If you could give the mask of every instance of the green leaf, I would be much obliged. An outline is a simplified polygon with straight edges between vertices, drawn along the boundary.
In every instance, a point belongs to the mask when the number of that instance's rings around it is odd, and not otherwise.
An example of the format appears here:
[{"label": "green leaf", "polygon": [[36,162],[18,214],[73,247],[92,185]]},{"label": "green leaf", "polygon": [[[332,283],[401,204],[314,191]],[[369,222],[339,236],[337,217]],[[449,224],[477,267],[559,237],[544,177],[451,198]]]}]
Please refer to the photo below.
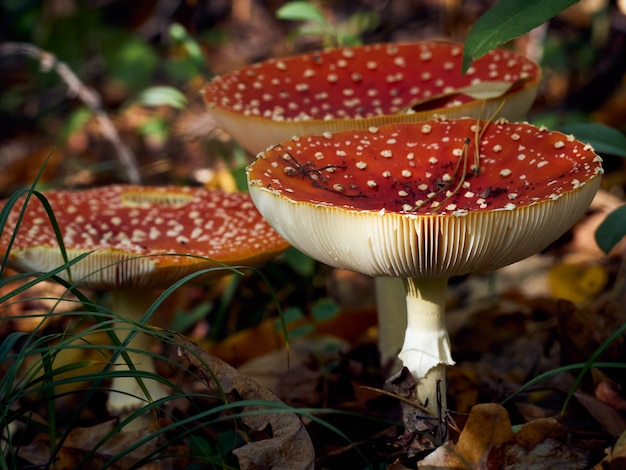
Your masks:
[{"label": "green leaf", "polygon": [[177,310],[175,313],[169,328],[174,331],[183,332],[190,328],[198,322],[206,317],[213,308],[213,304],[210,302],[202,302],[189,311],[183,311]]},{"label": "green leaf", "polygon": [[304,1],[293,1],[295,2],[290,2],[281,7],[276,13],[276,17],[281,20],[300,21],[312,21],[324,25],[328,25],[328,21],[321,10],[311,3]]},{"label": "green leaf", "polygon": [[600,225],[595,232],[595,236],[597,244],[605,253],[609,253],[614,246],[626,235],[626,206],[622,206],[610,213]]},{"label": "green leaf", "polygon": [[292,269],[299,275],[303,277],[312,277],[315,271],[316,261],[307,255],[292,247],[290,247],[283,255],[284,260],[289,266]]},{"label": "green leaf", "polygon": [[93,115],[92,111],[88,107],[84,106],[77,109],[77,110],[71,113],[64,123],[59,134],[61,142],[67,142],[70,136],[84,128]]},{"label": "green leaf", "polygon": [[500,0],[495,5],[479,18],[470,31],[466,40],[463,56],[463,74],[467,71],[473,61],[499,46],[530,31],[553,17],[579,0]]},{"label": "green leaf", "polygon": [[169,33],[171,38],[174,43],[182,47],[186,53],[188,61],[195,67],[196,72],[207,73],[208,71],[204,55],[200,45],[188,32],[183,26],[177,23],[173,23],[170,27]]},{"label": "green leaf", "polygon": [[159,57],[151,45],[138,36],[116,31],[109,34],[103,34],[105,40],[102,46],[102,51],[106,65],[106,72],[109,77],[118,81],[130,90],[139,90],[148,86],[153,80],[153,75],[159,63]]},{"label": "green leaf", "polygon": [[163,86],[155,86],[143,90],[138,97],[138,102],[145,106],[159,106],[163,105],[170,106],[176,109],[183,109],[187,103],[187,99],[183,93],[173,87]]},{"label": "green leaf", "polygon": [[311,314],[315,321],[318,322],[329,320],[337,316],[341,309],[335,300],[331,298],[321,298],[312,305],[311,310]]},{"label": "green leaf", "polygon": [[578,140],[591,144],[594,150],[599,153],[613,155],[621,157],[626,157],[626,136],[621,132],[611,127],[597,123],[577,123],[557,127],[562,133],[573,134]]}]

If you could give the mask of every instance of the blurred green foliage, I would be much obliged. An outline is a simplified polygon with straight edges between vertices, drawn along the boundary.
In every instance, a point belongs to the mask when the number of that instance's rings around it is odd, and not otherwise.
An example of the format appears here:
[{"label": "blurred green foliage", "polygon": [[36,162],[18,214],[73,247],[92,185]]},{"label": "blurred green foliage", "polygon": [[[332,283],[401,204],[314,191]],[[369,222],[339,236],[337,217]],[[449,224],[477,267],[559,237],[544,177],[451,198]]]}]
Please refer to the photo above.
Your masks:
[{"label": "blurred green foliage", "polygon": [[304,24],[298,27],[293,33],[297,36],[318,36],[322,37],[324,47],[361,45],[363,33],[374,30],[380,25],[380,18],[374,10],[357,10],[342,22],[330,22],[323,11],[312,3],[305,1],[293,1],[287,3],[277,10],[276,17],[282,20],[304,22]]},{"label": "blurred green foliage", "polygon": [[[157,39],[144,37],[131,23],[130,19],[121,18],[113,21],[105,15],[106,9],[96,7],[87,0],[67,1],[68,11],[53,11],[52,5],[61,2],[47,2],[43,0],[0,0],[0,8],[3,12],[0,33],[0,42],[11,41],[28,43],[53,54],[59,60],[65,63],[86,84],[96,87],[107,86],[109,98],[118,96],[123,100],[130,96],[138,96],[148,105],[167,105],[181,109],[185,104],[181,94],[173,88],[167,89],[162,86],[150,88],[157,85],[182,86],[195,79],[207,80],[210,74],[200,46],[182,25],[177,23],[171,24],[165,36]],[[12,84],[11,93],[1,93],[0,110],[9,113],[22,104],[29,96],[20,96],[20,84]],[[54,74],[40,74],[32,79],[44,91],[60,82]],[[31,71],[37,75],[37,64],[32,64]]]}]

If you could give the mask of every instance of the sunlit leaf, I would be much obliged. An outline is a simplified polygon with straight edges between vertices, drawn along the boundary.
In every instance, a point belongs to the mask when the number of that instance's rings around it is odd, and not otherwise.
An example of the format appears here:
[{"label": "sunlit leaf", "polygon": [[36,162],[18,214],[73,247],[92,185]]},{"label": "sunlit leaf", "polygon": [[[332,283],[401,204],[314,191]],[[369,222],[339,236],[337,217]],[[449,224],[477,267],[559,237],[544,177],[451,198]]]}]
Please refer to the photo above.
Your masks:
[{"label": "sunlit leaf", "polygon": [[501,45],[530,31],[553,17],[579,0],[500,0],[495,5],[479,18],[470,31],[466,40],[463,56],[463,72],[467,71],[472,61]]},{"label": "sunlit leaf", "polygon": [[597,123],[578,123],[559,127],[558,130],[568,134],[572,134],[579,140],[590,144],[596,152],[604,154],[626,157],[626,136],[619,131],[611,127]]},{"label": "sunlit leaf", "polygon": [[196,68],[198,72],[202,72],[204,73],[208,72],[204,55],[200,45],[189,33],[185,27],[177,23],[170,25],[169,34],[173,42],[181,46],[187,54],[188,61]]},{"label": "sunlit leaf", "polygon": [[613,247],[626,235],[626,206],[622,206],[609,214],[595,232],[596,241],[599,247],[606,253],[610,252]]},{"label": "sunlit leaf", "polygon": [[300,21],[312,21],[320,24],[327,25],[328,22],[322,11],[318,9],[315,5],[305,1],[293,1],[295,2],[290,2],[281,7],[276,13],[276,17],[281,20]]},{"label": "sunlit leaf", "polygon": [[138,98],[139,103],[145,106],[170,106],[177,109],[183,109],[187,104],[187,99],[183,93],[173,87],[161,86],[156,86],[145,89],[141,92]]},{"label": "sunlit leaf", "polygon": [[83,106],[72,112],[64,121],[60,134],[61,141],[65,142],[75,133],[81,131],[91,118],[93,115],[92,111],[87,107]]}]

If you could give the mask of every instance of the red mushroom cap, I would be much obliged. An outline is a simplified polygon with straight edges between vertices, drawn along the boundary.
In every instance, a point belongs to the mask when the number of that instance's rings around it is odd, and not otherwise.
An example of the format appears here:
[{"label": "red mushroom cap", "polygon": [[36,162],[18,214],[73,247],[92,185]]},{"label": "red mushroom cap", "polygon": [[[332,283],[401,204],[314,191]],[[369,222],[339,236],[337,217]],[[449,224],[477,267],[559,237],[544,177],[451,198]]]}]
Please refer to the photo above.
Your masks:
[{"label": "red mushroom cap", "polygon": [[[511,51],[495,50],[477,60],[465,75],[461,73],[463,45],[443,42],[418,42],[402,44],[381,44],[331,49],[258,63],[214,79],[203,88],[202,94],[209,109],[224,128],[248,149],[255,153],[291,136],[369,127],[394,122],[413,122],[444,114],[449,118],[466,116],[487,118],[504,102],[500,115],[512,120],[520,119],[528,110],[534,98],[540,77],[540,70],[535,63]],[[486,82],[508,83],[511,87],[502,97],[484,100],[456,91]],[[407,111],[414,103],[421,103],[418,112]]]},{"label": "red mushroom cap", "polygon": [[[262,152],[247,171],[251,195],[260,212],[277,231],[299,249],[325,263],[377,276],[446,276],[496,268],[517,261],[546,247],[572,225],[583,213],[598,188],[602,171],[601,160],[589,146],[561,133],[547,131],[525,123],[481,122],[471,119],[460,119],[389,125],[370,129],[295,138]],[[480,132],[480,144],[476,154],[475,139]],[[479,159],[479,170],[473,166],[476,155]]]},{"label": "red mushroom cap", "polygon": [[[221,265],[255,265],[267,260],[285,250],[289,246],[261,217],[247,194],[183,187],[149,187],[126,185],[116,185],[79,191],[64,190],[48,191],[44,193],[51,206],[61,232],[69,260],[85,252],[94,252],[70,268],[74,281],[83,280],[96,288],[165,287],[191,272]],[[63,258],[48,215],[39,200],[33,196],[30,201],[11,250],[6,257],[10,266],[23,271],[47,271],[63,265]],[[7,221],[7,227],[16,227],[21,206],[18,202],[13,208]],[[6,230],[0,238],[0,253],[6,253],[12,233]]]}]

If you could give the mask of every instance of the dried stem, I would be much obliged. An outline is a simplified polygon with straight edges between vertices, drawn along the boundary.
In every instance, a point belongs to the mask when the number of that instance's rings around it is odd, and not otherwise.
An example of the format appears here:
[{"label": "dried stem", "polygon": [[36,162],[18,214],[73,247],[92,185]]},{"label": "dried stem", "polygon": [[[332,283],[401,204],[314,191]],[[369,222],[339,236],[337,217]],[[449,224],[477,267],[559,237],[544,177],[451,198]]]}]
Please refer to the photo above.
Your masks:
[{"label": "dried stem", "polygon": [[101,99],[97,92],[86,86],[68,66],[51,53],[41,49],[34,45],[28,43],[12,42],[0,43],[0,57],[25,56],[37,60],[44,71],[54,70],[68,86],[68,94],[77,96],[94,114],[101,127],[103,135],[113,146],[117,154],[120,163],[125,169],[129,182],[136,184],[140,184],[140,175],[135,157],[131,151],[122,141],[117,130],[103,108]]}]

